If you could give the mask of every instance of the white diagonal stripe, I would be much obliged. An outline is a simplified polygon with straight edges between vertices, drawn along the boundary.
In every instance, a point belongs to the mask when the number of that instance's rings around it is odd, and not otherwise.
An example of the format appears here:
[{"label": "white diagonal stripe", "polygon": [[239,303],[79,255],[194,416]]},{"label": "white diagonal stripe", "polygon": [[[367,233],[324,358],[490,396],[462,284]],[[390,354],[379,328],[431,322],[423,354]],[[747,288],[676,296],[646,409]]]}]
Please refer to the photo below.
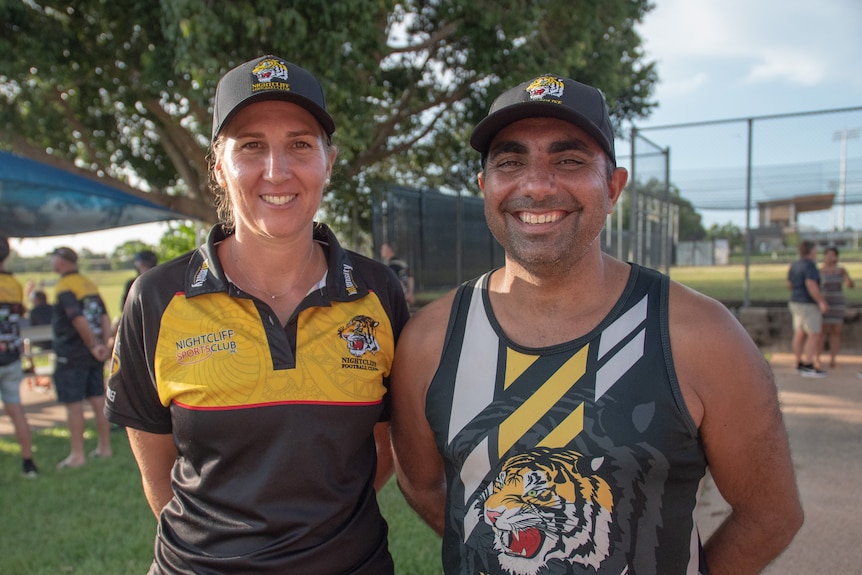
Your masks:
[{"label": "white diagonal stripe", "polygon": [[648,296],[644,296],[641,300],[616,320],[607,328],[603,332],[599,343],[598,354],[600,360],[611,349],[631,333],[646,319],[647,315]]},{"label": "white diagonal stripe", "polygon": [[484,278],[477,282],[477,286],[473,291],[466,326],[465,336],[460,357],[464,359],[458,365],[449,425],[448,444],[493,400],[498,357],[498,338],[486,316],[482,295],[484,290],[478,288],[483,284]]},{"label": "white diagonal stripe", "polygon": [[597,401],[633,366],[636,361],[642,357],[644,352],[645,332],[645,327],[628,343],[605,364],[597,372],[595,390],[595,400]]}]

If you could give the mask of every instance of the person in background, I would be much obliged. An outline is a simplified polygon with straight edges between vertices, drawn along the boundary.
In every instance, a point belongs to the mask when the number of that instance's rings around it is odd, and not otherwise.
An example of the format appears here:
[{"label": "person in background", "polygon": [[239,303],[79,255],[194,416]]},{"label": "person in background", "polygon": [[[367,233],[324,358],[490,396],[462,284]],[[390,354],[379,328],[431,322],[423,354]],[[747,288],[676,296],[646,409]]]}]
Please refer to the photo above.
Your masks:
[{"label": "person in background", "polygon": [[143,250],[134,254],[133,263],[134,267],[137,273],[135,277],[129,279],[125,285],[120,304],[120,310],[123,310],[131,287],[135,280],[143,273],[155,267],[158,263],[158,258],[156,254],[149,250]]},{"label": "person in background", "polygon": [[[32,336],[25,341],[25,356],[27,357],[24,382],[27,388],[42,393],[50,392],[52,385],[52,380],[50,376],[37,374],[32,355],[37,355],[51,349],[52,345],[51,336],[36,338]],[[29,281],[26,289],[30,288],[29,297],[31,306],[27,314],[27,320],[30,326],[51,326],[54,308],[48,303],[48,296],[43,290],[35,288]]]},{"label": "person in background", "polygon": [[28,478],[38,477],[38,470],[33,461],[32,439],[29,425],[20,397],[20,385],[24,377],[21,359],[23,345],[20,330],[20,322],[26,311],[23,301],[23,288],[10,272],[3,267],[10,253],[8,238],[0,235],[0,395],[6,411],[12,421],[22,458],[22,474]]},{"label": "person in background", "polygon": [[803,240],[798,247],[799,259],[790,266],[787,278],[787,285],[792,294],[788,305],[791,313],[794,333],[792,343],[798,373],[804,377],[821,378],[827,376],[821,365],[819,354],[823,320],[823,315],[829,311],[829,306],[820,289],[820,275],[816,265],[816,245],[811,240]]},{"label": "person in background", "polygon": [[50,325],[53,312],[52,306],[48,302],[47,294],[42,290],[37,289],[31,292],[30,298],[31,306],[28,313],[29,323],[31,326]]},{"label": "person in background", "polygon": [[213,227],[204,246],[140,276],[133,284],[117,334],[106,412],[112,422],[125,426],[142,475],[145,496],[159,522],[150,574],[235,573],[277,574],[296,573],[392,575],[394,568],[387,541],[387,526],[378,508],[375,493],[392,475],[392,458],[388,430],[388,380],[396,342],[409,314],[401,287],[383,264],[342,248],[330,228],[314,220],[338,152],[330,140],[336,125],[327,111],[322,86],[309,71],[271,54],[238,65],[219,79],[214,100],[210,171],[222,223]]},{"label": "person in background", "polygon": [[414,278],[410,275],[408,264],[403,260],[398,258],[394,244],[389,242],[385,242],[381,245],[380,256],[388,266],[396,275],[401,283],[407,303],[412,306],[415,302],[414,287]]},{"label": "person in background", "polygon": [[[757,574],[791,542],[803,519],[788,442],[769,365],[738,321],[721,303],[680,285],[659,272],[615,259],[601,250],[600,233],[627,183],[627,170],[616,167],[613,133],[606,103],[599,89],[549,73],[502,92],[473,132],[470,143],[481,155],[482,171],[478,175],[488,226],[505,251],[505,265],[469,282],[417,312],[404,330],[393,370],[393,439],[399,483],[408,501],[443,538],[443,570],[447,575],[537,573],[736,574]],[[701,545],[695,518],[698,490],[707,469],[732,510],[721,526]]]},{"label": "person in background", "polygon": [[56,300],[52,321],[53,340],[52,344],[56,359],[54,379],[58,400],[66,406],[70,438],[70,454],[56,466],[61,469],[79,467],[86,463],[85,442],[85,422],[83,402],[87,401],[93,409],[98,441],[96,449],[90,452],[90,457],[111,457],[110,426],[104,414],[105,396],[104,373],[104,362],[110,357],[111,343],[111,323],[101,296],[96,285],[78,271],[78,257],[75,251],[67,247],[59,247],[51,253],[52,268],[60,277],[55,287]]},{"label": "person in background", "polygon": [[821,292],[828,305],[828,311],[823,314],[823,330],[818,355],[822,352],[826,343],[828,343],[830,358],[829,366],[833,368],[837,366],[836,357],[840,348],[843,326],[845,318],[846,304],[843,287],[854,288],[855,284],[845,268],[838,265],[839,252],[836,246],[830,246],[824,252],[824,260],[820,270],[820,286]]}]

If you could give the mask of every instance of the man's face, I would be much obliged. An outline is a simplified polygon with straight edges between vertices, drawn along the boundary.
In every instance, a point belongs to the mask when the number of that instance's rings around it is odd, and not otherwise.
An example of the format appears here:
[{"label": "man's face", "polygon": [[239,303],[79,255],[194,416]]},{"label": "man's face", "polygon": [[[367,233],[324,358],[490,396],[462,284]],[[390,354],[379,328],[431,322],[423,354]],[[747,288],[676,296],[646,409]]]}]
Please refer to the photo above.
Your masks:
[{"label": "man's face", "polygon": [[567,270],[587,252],[599,236],[607,215],[611,213],[627,178],[625,170],[617,169],[609,183],[607,173],[608,159],[596,141],[584,131],[568,122],[551,118],[530,118],[513,123],[501,130],[491,142],[485,169],[479,176],[479,184],[485,195],[485,215],[490,230],[506,251],[507,257],[531,272],[542,275]]}]

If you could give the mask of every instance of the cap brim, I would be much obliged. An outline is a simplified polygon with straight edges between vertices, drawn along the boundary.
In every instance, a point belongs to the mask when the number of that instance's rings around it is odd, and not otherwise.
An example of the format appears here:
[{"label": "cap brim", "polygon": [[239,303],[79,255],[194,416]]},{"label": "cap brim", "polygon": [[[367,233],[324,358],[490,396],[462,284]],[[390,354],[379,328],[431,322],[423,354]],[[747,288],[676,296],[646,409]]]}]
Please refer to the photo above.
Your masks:
[{"label": "cap brim", "polygon": [[470,138],[470,145],[484,156],[488,153],[490,145],[497,133],[507,126],[522,119],[541,117],[548,117],[563,120],[573,124],[584,130],[594,138],[609,157],[615,161],[615,156],[612,144],[608,142],[606,137],[589,119],[567,107],[552,103],[540,102],[524,102],[513,104],[489,115],[477,124]]},{"label": "cap brim", "polygon": [[231,111],[223,120],[212,136],[213,141],[217,137],[235,116],[240,111],[249,105],[260,102],[274,100],[290,102],[303,108],[314,116],[321,125],[328,136],[331,136],[335,130],[335,123],[331,116],[319,106],[304,96],[295,93],[269,90],[250,96],[234,107]]}]

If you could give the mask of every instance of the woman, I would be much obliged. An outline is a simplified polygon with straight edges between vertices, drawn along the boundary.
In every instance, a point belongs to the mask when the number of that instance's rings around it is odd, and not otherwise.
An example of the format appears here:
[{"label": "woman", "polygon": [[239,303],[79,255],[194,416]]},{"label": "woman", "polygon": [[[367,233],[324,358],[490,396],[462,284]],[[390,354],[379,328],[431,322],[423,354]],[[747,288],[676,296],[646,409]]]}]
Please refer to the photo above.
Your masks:
[{"label": "woman", "polygon": [[835,246],[826,248],[824,255],[824,261],[820,271],[822,293],[828,304],[829,309],[823,316],[823,332],[820,343],[821,353],[827,339],[830,353],[830,367],[836,367],[836,357],[840,346],[842,329],[845,317],[846,303],[842,288],[846,284],[848,288],[853,288],[855,284],[844,267],[838,266],[839,251]]},{"label": "woman", "polygon": [[219,81],[214,102],[211,165],[222,223],[213,228],[204,247],[144,274],[134,284],[122,316],[109,385],[107,412],[112,422],[128,427],[130,442],[142,474],[145,495],[159,522],[151,574],[175,573],[393,573],[387,545],[387,530],[374,495],[392,473],[388,434],[388,377],[396,340],[409,315],[401,288],[383,264],[342,249],[329,228],[313,221],[337,154],[330,141],[335,125],[326,108],[321,84],[309,72],[280,58],[266,55],[232,69]]}]

